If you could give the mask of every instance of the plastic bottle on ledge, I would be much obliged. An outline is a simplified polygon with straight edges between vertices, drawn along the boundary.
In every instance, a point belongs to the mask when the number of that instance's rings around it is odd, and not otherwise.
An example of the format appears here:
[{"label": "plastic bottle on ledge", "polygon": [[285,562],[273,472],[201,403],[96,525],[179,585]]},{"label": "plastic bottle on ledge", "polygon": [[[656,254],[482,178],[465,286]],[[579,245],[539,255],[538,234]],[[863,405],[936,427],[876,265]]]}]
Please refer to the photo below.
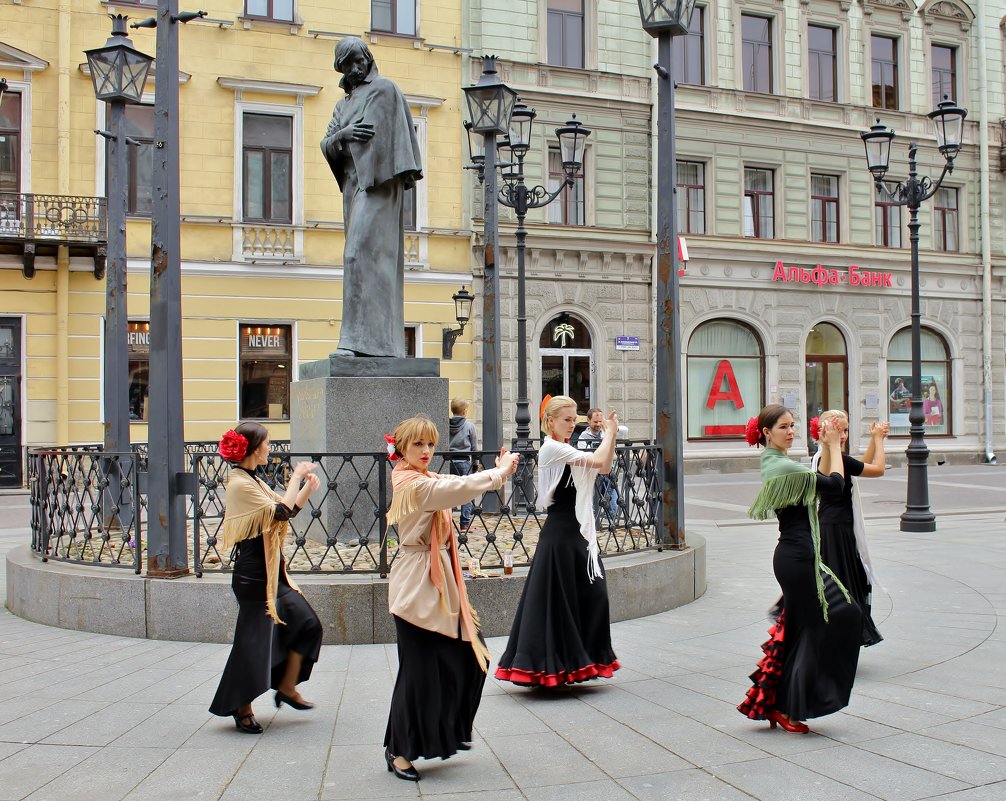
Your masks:
[{"label": "plastic bottle on ledge", "polygon": [[503,555],[503,571],[504,575],[511,575],[513,572],[513,556],[512,547],[507,546]]}]

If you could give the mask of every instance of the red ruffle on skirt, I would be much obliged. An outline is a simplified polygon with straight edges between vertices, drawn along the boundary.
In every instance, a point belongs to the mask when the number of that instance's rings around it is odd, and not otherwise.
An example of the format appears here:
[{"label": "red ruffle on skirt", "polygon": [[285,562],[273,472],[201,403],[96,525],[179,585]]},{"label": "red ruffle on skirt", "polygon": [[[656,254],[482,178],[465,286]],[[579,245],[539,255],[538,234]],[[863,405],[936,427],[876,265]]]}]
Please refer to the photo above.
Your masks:
[{"label": "red ruffle on skirt", "polygon": [[768,630],[769,638],[762,646],[764,656],[759,662],[756,669],[750,676],[753,685],[748,691],[744,700],[737,708],[741,713],[754,720],[766,720],[766,712],[775,708],[777,691],[782,675],[784,640],[784,624],[785,610],[783,609],[774,625]]},{"label": "red ruffle on skirt", "polygon": [[512,682],[518,685],[552,687],[585,681],[596,677],[611,678],[615,670],[620,669],[620,663],[616,660],[608,664],[593,664],[571,671],[563,670],[556,674],[547,674],[543,672],[531,672],[515,668],[509,668],[498,667],[495,673],[495,678]]}]

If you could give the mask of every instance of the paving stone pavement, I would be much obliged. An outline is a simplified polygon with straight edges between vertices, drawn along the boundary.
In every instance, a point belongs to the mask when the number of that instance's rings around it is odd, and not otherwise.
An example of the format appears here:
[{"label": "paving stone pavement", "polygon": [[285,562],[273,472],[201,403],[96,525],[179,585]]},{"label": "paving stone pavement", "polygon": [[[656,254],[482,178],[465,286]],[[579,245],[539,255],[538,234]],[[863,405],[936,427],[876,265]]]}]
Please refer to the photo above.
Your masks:
[{"label": "paving stone pavement", "polygon": [[[741,801],[832,801],[938,799],[949,801],[1004,801],[1006,795],[1006,630],[997,627],[1006,609],[1006,523],[1001,509],[941,517],[936,534],[901,534],[894,516],[869,522],[871,551],[887,592],[877,592],[874,615],[886,641],[863,652],[852,703],[845,711],[812,722],[812,735],[789,734],[746,719],[736,712],[767,629],[766,610],[779,592],[771,572],[775,524],[700,520],[690,525],[707,539],[708,591],[696,602],[671,612],[612,626],[613,642],[623,666],[614,679],[553,691],[532,691],[488,680],[476,724],[475,748],[447,761],[419,762],[420,783],[401,782],[385,771],[381,744],[396,664],[394,646],[326,646],[304,694],[319,705],[310,713],[274,709],[268,695],[258,700],[255,713],[267,730],[259,737],[244,735],[206,711],[229,648],[221,645],[146,641],[48,628],[0,613],[0,801],[296,801],[434,798],[438,801]],[[27,540],[25,528],[0,529],[0,553]],[[498,638],[489,644],[497,655],[505,644]]]}]

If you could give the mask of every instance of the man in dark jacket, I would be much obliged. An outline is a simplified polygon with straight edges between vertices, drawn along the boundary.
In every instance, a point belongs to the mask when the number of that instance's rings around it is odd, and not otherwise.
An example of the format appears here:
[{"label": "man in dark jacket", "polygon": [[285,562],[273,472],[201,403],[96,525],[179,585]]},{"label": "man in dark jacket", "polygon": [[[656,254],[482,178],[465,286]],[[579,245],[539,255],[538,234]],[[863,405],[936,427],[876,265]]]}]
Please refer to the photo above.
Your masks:
[{"label": "man in dark jacket", "polygon": [[[453,398],[450,405],[452,416],[449,421],[449,452],[470,453],[478,450],[478,443],[475,425],[466,418],[469,402],[461,398]],[[471,456],[457,457],[451,455],[451,473],[458,475],[467,475],[471,472],[473,467]],[[461,506],[460,524],[460,531],[465,532],[472,522],[474,511],[474,502],[469,502]]]}]

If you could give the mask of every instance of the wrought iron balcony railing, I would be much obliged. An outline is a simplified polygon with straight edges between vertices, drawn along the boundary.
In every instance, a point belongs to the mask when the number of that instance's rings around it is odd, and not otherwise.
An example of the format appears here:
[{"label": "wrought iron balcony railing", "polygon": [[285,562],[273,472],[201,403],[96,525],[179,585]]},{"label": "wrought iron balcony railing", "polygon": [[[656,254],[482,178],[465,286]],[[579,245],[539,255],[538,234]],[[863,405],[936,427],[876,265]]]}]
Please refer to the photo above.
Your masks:
[{"label": "wrought iron balcony railing", "polygon": [[107,245],[107,207],[105,198],[95,197],[34,194],[0,193],[0,251],[17,253],[22,256],[22,269],[26,279],[34,276],[36,255],[53,254],[58,246],[69,246],[71,255],[87,255],[93,257],[95,278],[101,278],[104,274]]}]

